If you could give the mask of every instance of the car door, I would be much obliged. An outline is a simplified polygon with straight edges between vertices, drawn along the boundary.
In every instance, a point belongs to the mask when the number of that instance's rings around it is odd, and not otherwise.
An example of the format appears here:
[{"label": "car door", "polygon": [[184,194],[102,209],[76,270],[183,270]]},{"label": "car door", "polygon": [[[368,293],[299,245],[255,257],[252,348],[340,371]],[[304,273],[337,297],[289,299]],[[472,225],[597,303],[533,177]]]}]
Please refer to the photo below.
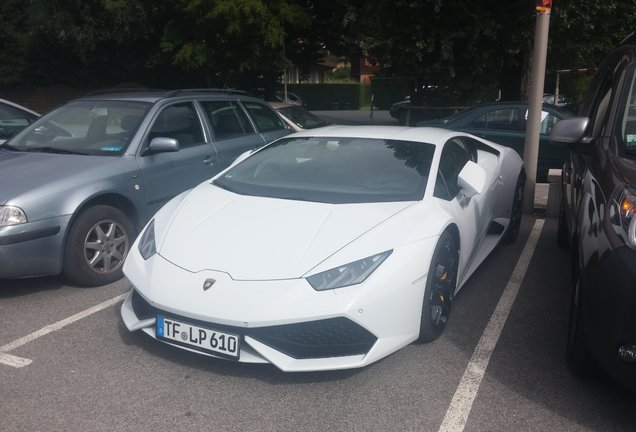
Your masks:
[{"label": "car door", "polygon": [[[153,212],[159,209],[168,200],[182,192],[195,186],[219,172],[217,161],[216,149],[205,136],[200,118],[193,102],[189,101],[176,103],[163,107],[155,116],[145,136],[137,157],[141,169],[145,191],[146,203]],[[148,148],[153,138],[169,138],[176,139],[179,145],[178,151],[154,152]]]},{"label": "car door", "polygon": [[266,142],[263,136],[257,132],[239,102],[227,100],[201,100],[199,102],[208,121],[214,140],[214,144],[217,150],[219,159],[218,163],[220,168],[224,168],[228,166],[240,155],[246,151],[256,149],[264,145]]},{"label": "car door", "polygon": [[285,124],[281,117],[270,107],[262,103],[254,101],[242,101],[243,105],[253,120],[256,127],[267,143],[286,135],[288,135],[291,131]]},{"label": "car door", "polygon": [[453,218],[456,222],[460,232],[461,246],[458,281],[460,282],[473,259],[476,251],[487,230],[487,209],[484,202],[486,194],[477,194],[466,201],[462,196],[458,181],[459,174],[468,161],[475,161],[475,150],[470,148],[470,143],[459,137],[455,137],[446,142],[442,151],[438,168],[433,195],[440,200],[440,204]]}]

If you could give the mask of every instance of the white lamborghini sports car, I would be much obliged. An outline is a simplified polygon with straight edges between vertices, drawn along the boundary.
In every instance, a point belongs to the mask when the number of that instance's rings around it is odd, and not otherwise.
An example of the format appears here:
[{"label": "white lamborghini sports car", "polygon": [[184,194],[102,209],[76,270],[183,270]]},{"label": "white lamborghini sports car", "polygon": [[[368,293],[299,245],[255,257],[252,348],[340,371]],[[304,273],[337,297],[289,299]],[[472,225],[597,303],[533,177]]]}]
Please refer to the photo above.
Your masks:
[{"label": "white lamborghini sports car", "polygon": [[511,149],[462,133],[442,129],[383,126],[333,126],[290,135],[242,157],[214,178],[174,198],[155,215],[133,245],[123,270],[133,286],[120,311],[128,330],[140,330],[161,341],[189,351],[242,362],[270,363],[284,371],[328,370],[360,367],[370,364],[417,340],[427,342],[438,338],[446,326],[454,296],[467,279],[501,240],[514,241],[519,231],[525,174],[521,158]]}]

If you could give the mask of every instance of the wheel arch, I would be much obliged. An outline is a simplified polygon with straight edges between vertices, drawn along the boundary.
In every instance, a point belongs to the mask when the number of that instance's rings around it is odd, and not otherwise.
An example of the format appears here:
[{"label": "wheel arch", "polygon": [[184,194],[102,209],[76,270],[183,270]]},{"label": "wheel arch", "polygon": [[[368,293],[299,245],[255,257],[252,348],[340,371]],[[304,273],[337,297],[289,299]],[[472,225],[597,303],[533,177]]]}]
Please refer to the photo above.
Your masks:
[{"label": "wheel arch", "polygon": [[135,230],[134,237],[141,227],[140,213],[134,204],[127,198],[121,195],[113,193],[109,193],[91,197],[78,206],[67,226],[64,235],[63,250],[65,250],[71,228],[77,220],[80,215],[88,209],[98,205],[107,205],[115,208],[123,212],[129,219]]}]

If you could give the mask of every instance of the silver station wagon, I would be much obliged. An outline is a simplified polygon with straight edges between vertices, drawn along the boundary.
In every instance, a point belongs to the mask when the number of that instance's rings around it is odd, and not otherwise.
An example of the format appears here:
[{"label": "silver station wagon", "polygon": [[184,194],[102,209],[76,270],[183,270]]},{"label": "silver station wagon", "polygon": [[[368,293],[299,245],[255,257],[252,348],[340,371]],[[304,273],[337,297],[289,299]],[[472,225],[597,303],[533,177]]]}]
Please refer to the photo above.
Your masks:
[{"label": "silver station wagon", "polygon": [[226,167],[241,153],[259,147],[291,132],[279,116],[266,103],[239,92],[211,90],[176,90],[156,92],[129,92],[114,94],[95,94],[74,100],[46,114],[0,147],[0,280],[64,273],[70,281],[78,285],[93,286],[113,282],[122,276],[121,268],[136,234],[156,211],[171,198],[213,176]]}]

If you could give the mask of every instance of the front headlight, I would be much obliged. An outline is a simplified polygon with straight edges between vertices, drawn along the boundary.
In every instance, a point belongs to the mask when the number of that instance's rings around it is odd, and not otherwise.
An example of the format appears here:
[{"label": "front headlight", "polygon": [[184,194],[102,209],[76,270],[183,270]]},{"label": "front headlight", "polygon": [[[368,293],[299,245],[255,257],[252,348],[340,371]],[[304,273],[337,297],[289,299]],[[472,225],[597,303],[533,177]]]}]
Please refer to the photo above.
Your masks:
[{"label": "front headlight", "polygon": [[614,202],[612,219],[613,221],[614,228],[618,235],[622,237],[628,247],[636,250],[636,218],[634,217],[636,214],[636,190],[628,188],[618,195],[618,200]]},{"label": "front headlight", "polygon": [[156,252],[155,240],[154,219],[152,219],[148,225],[140,238],[138,245],[138,249],[142,257],[146,260],[153,256]]},{"label": "front headlight", "polygon": [[23,210],[17,207],[13,206],[0,206],[0,227],[8,226],[26,223],[27,219],[25,214]]},{"label": "front headlight", "polygon": [[342,266],[340,266],[305,278],[315,290],[320,291],[348,286],[358,284],[366,280],[393,251],[389,250]]}]

